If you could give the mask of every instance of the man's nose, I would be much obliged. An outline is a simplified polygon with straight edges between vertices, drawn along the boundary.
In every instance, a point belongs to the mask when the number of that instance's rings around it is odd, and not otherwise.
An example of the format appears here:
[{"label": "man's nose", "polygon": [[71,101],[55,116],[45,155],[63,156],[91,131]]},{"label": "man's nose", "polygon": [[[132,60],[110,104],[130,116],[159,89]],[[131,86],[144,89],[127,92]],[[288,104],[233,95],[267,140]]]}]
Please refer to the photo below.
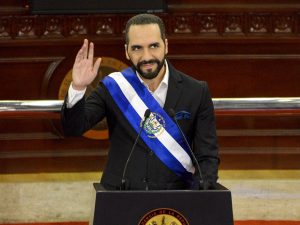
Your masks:
[{"label": "man's nose", "polygon": [[142,60],[145,61],[151,60],[153,58],[150,50],[148,49],[144,49],[142,57]]}]

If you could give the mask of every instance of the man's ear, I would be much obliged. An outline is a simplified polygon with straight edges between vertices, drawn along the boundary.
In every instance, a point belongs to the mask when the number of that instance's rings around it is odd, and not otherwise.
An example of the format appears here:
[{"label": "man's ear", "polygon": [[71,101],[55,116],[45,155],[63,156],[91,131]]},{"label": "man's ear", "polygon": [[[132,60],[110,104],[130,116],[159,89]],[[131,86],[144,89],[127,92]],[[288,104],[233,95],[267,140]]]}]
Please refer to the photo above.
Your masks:
[{"label": "man's ear", "polygon": [[168,54],[168,39],[165,39],[165,54]]},{"label": "man's ear", "polygon": [[128,48],[127,44],[124,45],[125,50],[125,54],[127,59],[130,60],[130,58],[128,54],[127,48]]}]

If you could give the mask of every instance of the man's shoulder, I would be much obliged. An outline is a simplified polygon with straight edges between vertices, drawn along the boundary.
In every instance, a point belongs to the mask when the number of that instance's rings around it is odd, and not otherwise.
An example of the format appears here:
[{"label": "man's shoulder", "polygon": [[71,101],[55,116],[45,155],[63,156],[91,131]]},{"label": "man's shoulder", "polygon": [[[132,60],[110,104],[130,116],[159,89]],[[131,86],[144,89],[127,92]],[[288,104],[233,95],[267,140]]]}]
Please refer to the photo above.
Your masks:
[{"label": "man's shoulder", "polygon": [[183,83],[193,86],[200,86],[202,87],[207,86],[207,82],[203,80],[196,79],[196,78],[190,75],[184,73],[180,71],[176,70],[177,74],[177,75],[181,77]]},{"label": "man's shoulder", "polygon": [[177,69],[169,62],[168,61],[170,75],[176,82],[181,83],[186,87],[191,88],[195,87],[197,89],[207,89],[207,82],[202,80],[196,79],[195,76],[189,75]]}]

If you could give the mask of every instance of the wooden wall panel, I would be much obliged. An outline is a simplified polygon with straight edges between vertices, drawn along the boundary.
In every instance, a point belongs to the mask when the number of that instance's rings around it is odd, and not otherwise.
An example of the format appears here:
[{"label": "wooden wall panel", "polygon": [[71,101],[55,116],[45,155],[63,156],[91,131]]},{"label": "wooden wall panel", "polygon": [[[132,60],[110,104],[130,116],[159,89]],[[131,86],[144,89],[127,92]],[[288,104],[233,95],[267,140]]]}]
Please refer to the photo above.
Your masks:
[{"label": "wooden wall panel", "polygon": [[[186,0],[168,0],[168,12],[159,14],[164,20],[167,26],[167,36],[169,40],[169,59],[175,67],[198,79],[208,81],[213,98],[236,97],[299,97],[300,93],[299,77],[300,63],[300,5],[297,1],[269,0],[263,2],[255,0]],[[72,67],[75,56],[85,37],[91,40],[96,44],[96,56],[109,57],[129,65],[124,55],[123,27],[131,14],[51,15],[31,15],[26,1],[10,0],[0,4],[0,82],[2,86],[0,93],[0,100],[33,99],[57,99],[62,83]],[[58,114],[52,117],[12,118],[3,118],[0,112],[0,173],[60,171],[89,171],[100,170],[105,163],[108,145],[108,140],[93,140],[82,137],[76,138],[63,138]],[[217,115],[217,122],[221,159],[221,168],[232,169],[238,168],[249,169],[265,168],[286,169],[299,169],[300,151],[299,138],[300,116],[227,116]]]},{"label": "wooden wall panel", "polygon": [[255,54],[248,55],[240,54],[208,55],[204,54],[200,55],[170,55],[169,57],[174,64],[176,64],[177,68],[195,77],[195,78],[207,81],[210,87],[213,97],[219,98],[258,97],[284,97],[299,96],[300,94],[299,82],[300,74],[300,55],[278,54],[261,55]]},{"label": "wooden wall panel", "polygon": [[21,58],[0,58],[0,71],[1,69],[0,82],[3,84],[7,84],[2,87],[0,99],[21,100],[31,100],[38,99],[42,98],[42,94],[46,91],[44,88],[47,88],[49,80],[56,68],[63,59],[62,57],[53,58],[49,57],[42,58],[40,57],[25,57]]}]

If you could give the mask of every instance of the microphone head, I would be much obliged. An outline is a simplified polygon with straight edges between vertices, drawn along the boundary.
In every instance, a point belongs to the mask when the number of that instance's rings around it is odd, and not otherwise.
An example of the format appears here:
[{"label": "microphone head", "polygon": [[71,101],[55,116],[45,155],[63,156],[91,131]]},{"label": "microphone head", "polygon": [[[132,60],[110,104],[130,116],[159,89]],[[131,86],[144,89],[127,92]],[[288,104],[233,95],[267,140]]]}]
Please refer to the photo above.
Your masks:
[{"label": "microphone head", "polygon": [[147,119],[150,115],[151,113],[150,109],[147,109],[144,114],[144,118]]}]

